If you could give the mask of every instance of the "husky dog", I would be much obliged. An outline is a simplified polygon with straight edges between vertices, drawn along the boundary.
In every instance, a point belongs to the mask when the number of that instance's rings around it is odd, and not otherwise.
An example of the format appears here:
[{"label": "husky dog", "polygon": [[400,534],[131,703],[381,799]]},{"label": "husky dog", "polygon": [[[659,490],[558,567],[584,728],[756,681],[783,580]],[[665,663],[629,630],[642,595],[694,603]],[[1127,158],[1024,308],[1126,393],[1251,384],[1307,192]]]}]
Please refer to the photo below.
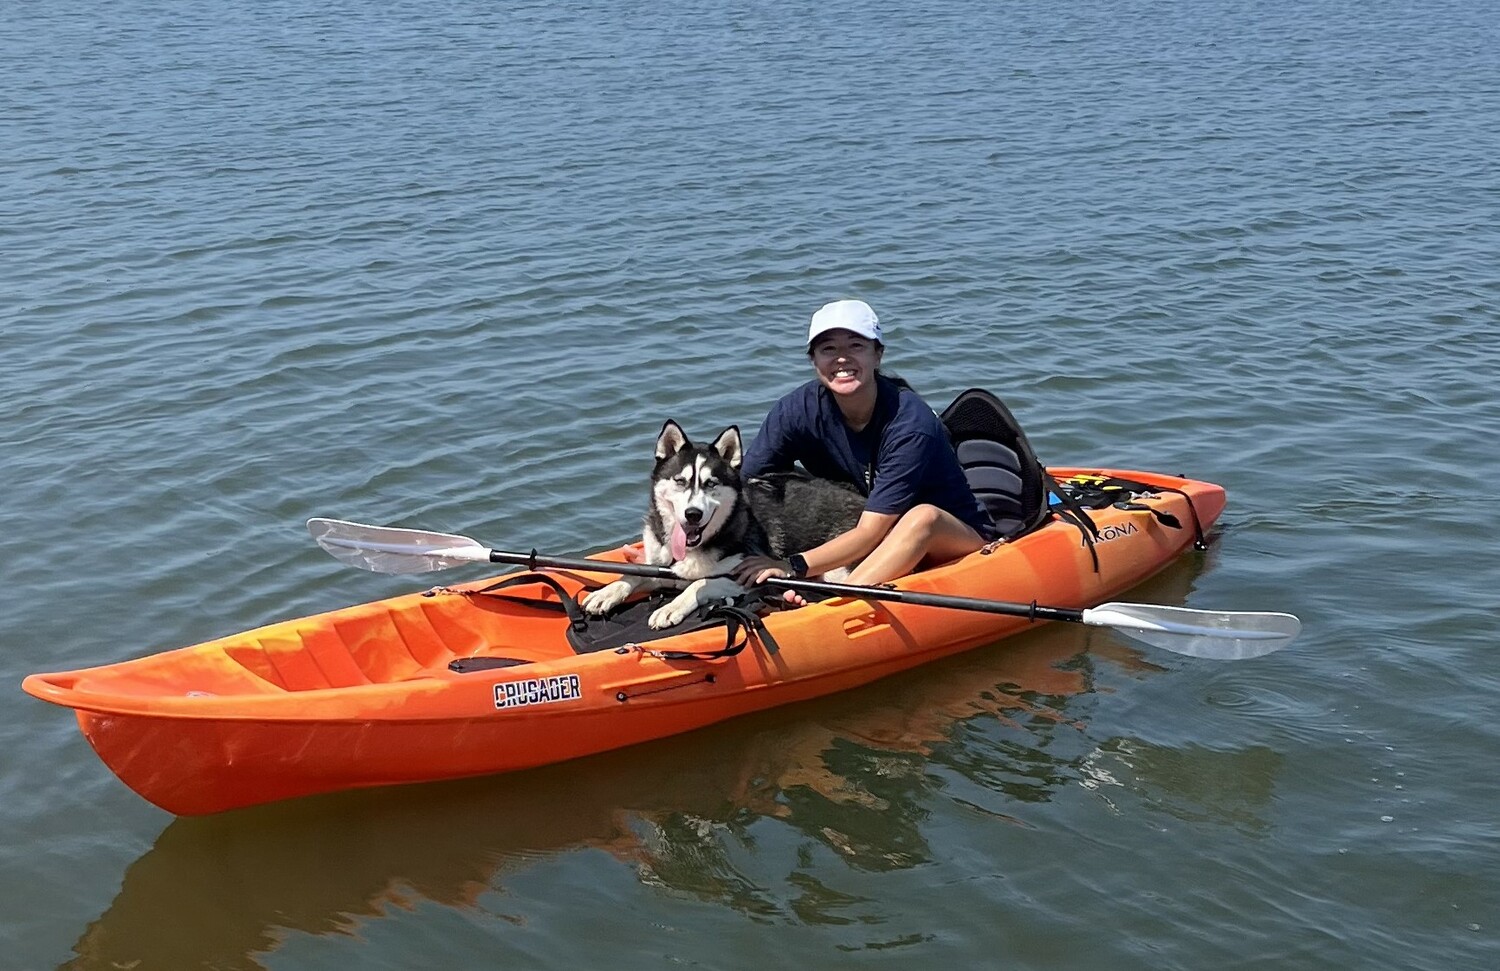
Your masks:
[{"label": "husky dog", "polygon": [[[651,500],[643,527],[645,563],[669,567],[682,579],[692,581],[682,593],[648,617],[649,626],[660,629],[680,623],[704,604],[742,594],[745,590],[728,575],[748,553],[766,553],[779,558],[814,547],[854,526],[863,508],[864,498],[854,487],[798,475],[778,475],[742,482],[739,474],[744,451],[737,426],[728,427],[709,446],[694,444],[675,421],[666,421],[655,446],[655,464],[651,477]],[[582,608],[593,614],[605,614],[638,590],[656,588],[661,581],[630,577],[609,584],[583,598]]]}]

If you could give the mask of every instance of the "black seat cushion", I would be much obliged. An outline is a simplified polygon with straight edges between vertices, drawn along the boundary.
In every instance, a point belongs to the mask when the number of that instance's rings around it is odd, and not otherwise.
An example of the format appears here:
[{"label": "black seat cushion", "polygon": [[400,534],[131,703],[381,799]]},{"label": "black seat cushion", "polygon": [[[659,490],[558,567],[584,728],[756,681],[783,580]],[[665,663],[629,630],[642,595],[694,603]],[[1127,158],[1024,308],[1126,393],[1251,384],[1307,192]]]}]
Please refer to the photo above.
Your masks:
[{"label": "black seat cushion", "polygon": [[1004,534],[1025,518],[1026,511],[1022,503],[1025,492],[1022,477],[1022,463],[1015,451],[997,442],[975,439],[959,443],[956,450],[971,490],[990,514],[992,521]]}]

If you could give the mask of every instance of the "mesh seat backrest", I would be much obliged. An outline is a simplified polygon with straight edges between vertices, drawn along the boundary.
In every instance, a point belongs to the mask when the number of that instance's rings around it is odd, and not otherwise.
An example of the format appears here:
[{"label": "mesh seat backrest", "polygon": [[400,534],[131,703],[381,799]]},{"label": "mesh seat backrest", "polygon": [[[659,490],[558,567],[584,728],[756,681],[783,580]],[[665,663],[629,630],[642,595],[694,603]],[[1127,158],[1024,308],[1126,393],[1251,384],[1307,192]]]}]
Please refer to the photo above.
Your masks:
[{"label": "mesh seat backrest", "polygon": [[982,389],[971,389],[960,394],[941,416],[951,436],[959,461],[972,492],[988,513],[1002,536],[1012,538],[1033,529],[1047,518],[1043,480],[1044,471],[1014,417],[999,399]]}]

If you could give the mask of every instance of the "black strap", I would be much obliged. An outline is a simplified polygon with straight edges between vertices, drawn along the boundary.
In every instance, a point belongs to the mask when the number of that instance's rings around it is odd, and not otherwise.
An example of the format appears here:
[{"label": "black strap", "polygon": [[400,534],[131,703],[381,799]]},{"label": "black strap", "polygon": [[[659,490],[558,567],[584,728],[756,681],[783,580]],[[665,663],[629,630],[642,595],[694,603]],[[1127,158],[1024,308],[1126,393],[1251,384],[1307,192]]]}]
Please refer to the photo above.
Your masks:
[{"label": "black strap", "polygon": [[1169,528],[1176,529],[1182,529],[1180,520],[1172,514],[1140,502],[1129,500],[1116,502],[1112,504],[1117,508],[1128,511],[1145,512],[1149,514],[1160,524]]},{"label": "black strap", "polygon": [[[1199,517],[1191,495],[1185,490],[1174,487],[1141,483],[1117,477],[1111,477],[1102,484],[1106,487],[1114,486],[1140,493],[1161,492],[1168,492],[1180,495],[1185,499],[1192,519],[1194,532],[1194,548],[1201,551],[1208,548]],[[1163,524],[1175,528],[1180,528],[1181,524],[1168,514],[1162,514],[1153,509],[1152,511]]]},{"label": "black strap", "polygon": [[1090,553],[1093,569],[1096,574],[1100,572],[1101,568],[1095,540],[1100,537],[1100,531],[1081,503],[1049,473],[1044,470],[1042,474],[1044,493],[1044,502],[1047,495],[1056,495],[1064,508],[1055,512],[1059,519],[1070,523],[1079,529],[1084,543]]},{"label": "black strap", "polygon": [[[503,578],[481,589],[470,592],[474,595],[483,595],[545,609],[557,609],[567,614],[571,629],[582,632],[588,628],[588,621],[580,605],[562,586],[555,578],[542,573],[523,573]],[[557,603],[537,599],[502,595],[493,593],[497,590],[515,586],[527,585],[540,583],[551,588],[559,598]]]},{"label": "black strap", "polygon": [[711,652],[689,652],[669,651],[657,652],[660,657],[670,659],[708,660],[736,655],[744,650],[748,645],[751,632],[764,645],[768,654],[774,655],[779,653],[779,646],[765,626],[760,616],[747,604],[736,604],[726,603],[714,605],[703,616],[704,620],[723,619],[726,629],[726,643],[723,649]]}]

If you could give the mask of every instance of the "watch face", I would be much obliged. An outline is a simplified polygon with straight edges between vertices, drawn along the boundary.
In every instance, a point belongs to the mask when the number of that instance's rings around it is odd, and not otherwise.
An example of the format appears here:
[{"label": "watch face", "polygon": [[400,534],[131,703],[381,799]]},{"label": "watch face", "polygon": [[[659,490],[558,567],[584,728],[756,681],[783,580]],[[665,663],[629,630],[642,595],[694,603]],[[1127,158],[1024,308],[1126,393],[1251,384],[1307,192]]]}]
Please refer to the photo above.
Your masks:
[{"label": "watch face", "polygon": [[805,577],[807,570],[807,565],[804,557],[800,554],[794,554],[788,557],[788,562],[792,569],[793,574],[797,578]]}]

